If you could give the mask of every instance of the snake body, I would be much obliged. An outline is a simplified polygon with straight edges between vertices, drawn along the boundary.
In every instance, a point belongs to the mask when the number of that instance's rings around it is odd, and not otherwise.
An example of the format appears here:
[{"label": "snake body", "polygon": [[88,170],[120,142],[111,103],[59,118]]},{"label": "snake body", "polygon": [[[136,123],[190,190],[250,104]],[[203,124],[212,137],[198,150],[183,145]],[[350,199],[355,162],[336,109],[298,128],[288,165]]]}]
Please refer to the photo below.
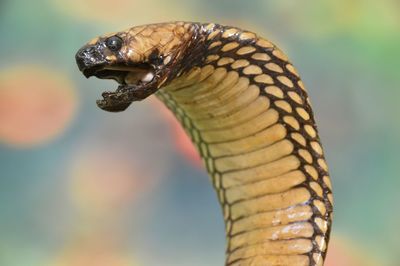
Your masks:
[{"label": "snake body", "polygon": [[101,108],[110,111],[122,111],[134,101],[141,100],[154,93],[176,116],[197,148],[209,173],[223,211],[227,238],[226,265],[323,265],[330,233],[333,201],[331,183],[307,93],[297,72],[284,53],[274,44],[252,32],[229,26],[184,22],[175,22],[141,26],[95,38],[79,50],[76,56],[78,65],[85,75],[116,79],[120,85],[116,92],[106,92],[98,103]]}]

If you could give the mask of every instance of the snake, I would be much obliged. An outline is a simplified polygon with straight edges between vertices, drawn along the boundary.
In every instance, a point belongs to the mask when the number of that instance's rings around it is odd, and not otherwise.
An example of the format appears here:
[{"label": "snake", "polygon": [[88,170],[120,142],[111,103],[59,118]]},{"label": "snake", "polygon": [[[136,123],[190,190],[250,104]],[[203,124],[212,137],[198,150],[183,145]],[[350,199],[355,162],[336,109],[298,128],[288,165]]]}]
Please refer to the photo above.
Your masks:
[{"label": "snake", "polygon": [[105,34],[89,41],[78,50],[75,57],[79,69],[84,76],[115,80],[119,84],[115,90],[103,92],[96,104],[103,110],[113,112],[124,111],[134,102],[143,100],[153,94],[171,110],[192,141],[203,161],[219,200],[225,224],[226,246],[225,265],[271,265],[320,266],[324,264],[331,229],[333,205],[332,187],[324,154],[307,91],[297,71],[284,52],[270,41],[251,31],[215,23],[204,23],[179,21],[135,26],[122,31]]}]

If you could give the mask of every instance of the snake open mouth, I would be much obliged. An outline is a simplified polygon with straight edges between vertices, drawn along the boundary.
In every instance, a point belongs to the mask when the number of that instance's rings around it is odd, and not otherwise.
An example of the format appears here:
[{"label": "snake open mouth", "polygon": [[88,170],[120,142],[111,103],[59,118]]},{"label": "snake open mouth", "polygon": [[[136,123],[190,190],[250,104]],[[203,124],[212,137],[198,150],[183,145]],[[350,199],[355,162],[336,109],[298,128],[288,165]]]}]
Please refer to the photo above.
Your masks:
[{"label": "snake open mouth", "polygon": [[106,65],[89,68],[84,70],[84,76],[89,77],[94,76],[100,79],[112,79],[118,82],[119,86],[115,91],[106,91],[102,93],[103,99],[97,101],[97,105],[104,110],[116,112],[125,110],[133,101],[141,100],[153,93],[156,81],[156,70],[151,64],[141,63],[143,64],[131,65],[116,64],[112,65]]},{"label": "snake open mouth", "polygon": [[143,85],[150,82],[154,77],[154,68],[150,65],[146,64],[142,64],[137,66],[117,65],[106,66],[95,69],[89,72],[89,76],[95,76],[101,79],[113,79],[117,81],[121,85],[134,85],[138,86]]}]

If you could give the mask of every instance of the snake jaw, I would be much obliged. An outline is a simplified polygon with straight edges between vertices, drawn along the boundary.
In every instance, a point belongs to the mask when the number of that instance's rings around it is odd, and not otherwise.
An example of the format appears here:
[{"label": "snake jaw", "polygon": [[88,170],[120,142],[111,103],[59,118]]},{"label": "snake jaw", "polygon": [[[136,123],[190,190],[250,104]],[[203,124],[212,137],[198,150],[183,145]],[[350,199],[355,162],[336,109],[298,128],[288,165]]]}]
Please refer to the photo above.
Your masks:
[{"label": "snake jaw", "polygon": [[113,112],[119,112],[123,111],[129,107],[132,102],[136,101],[140,101],[146,98],[158,90],[157,85],[157,81],[156,76],[153,72],[149,72],[141,79],[136,83],[127,83],[131,77],[127,76],[136,74],[134,72],[130,72],[125,75],[124,82],[120,83],[120,84],[115,92],[103,92],[102,95],[103,99],[96,101],[98,107],[106,111]]},{"label": "snake jaw", "polygon": [[121,93],[113,92],[103,92],[102,95],[103,99],[99,100],[96,101],[97,106],[103,110],[111,112],[120,112],[125,110],[126,109],[130,106],[131,102],[127,101],[121,101],[122,95]]},{"label": "snake jaw", "polygon": [[97,100],[97,104],[101,109],[112,112],[117,112],[124,111],[133,102],[142,100],[154,93],[157,89],[157,77],[159,76],[152,67],[140,67],[113,66],[111,67],[106,67],[93,74],[100,79],[113,79],[117,81],[119,85],[116,91],[112,92],[109,91],[102,93],[103,99]]}]

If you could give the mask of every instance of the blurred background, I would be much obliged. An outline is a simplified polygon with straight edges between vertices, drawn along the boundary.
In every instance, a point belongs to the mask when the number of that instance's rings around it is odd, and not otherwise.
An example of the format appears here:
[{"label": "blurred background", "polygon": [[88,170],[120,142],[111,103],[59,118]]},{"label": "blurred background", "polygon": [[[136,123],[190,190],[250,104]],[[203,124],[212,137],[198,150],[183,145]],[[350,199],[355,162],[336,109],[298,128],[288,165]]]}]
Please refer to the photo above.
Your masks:
[{"label": "blurred background", "polygon": [[134,25],[175,20],[214,22],[233,25],[254,31],[278,44],[289,56],[299,71],[310,94],[330,168],[335,194],[335,218],[327,266],[400,265],[400,177],[400,121],[399,116],[400,4],[398,0],[267,1],[211,0],[167,1],[155,0],[35,0],[1,0],[0,8],[0,266],[72,266],[223,265],[225,248],[222,216],[209,180],[191,144],[168,111],[154,98],[132,105],[126,112],[115,114],[104,112],[97,108],[95,102],[105,88],[116,87],[112,81],[86,80],[77,69],[74,58],[76,50],[91,38],[109,31],[117,31]]}]

